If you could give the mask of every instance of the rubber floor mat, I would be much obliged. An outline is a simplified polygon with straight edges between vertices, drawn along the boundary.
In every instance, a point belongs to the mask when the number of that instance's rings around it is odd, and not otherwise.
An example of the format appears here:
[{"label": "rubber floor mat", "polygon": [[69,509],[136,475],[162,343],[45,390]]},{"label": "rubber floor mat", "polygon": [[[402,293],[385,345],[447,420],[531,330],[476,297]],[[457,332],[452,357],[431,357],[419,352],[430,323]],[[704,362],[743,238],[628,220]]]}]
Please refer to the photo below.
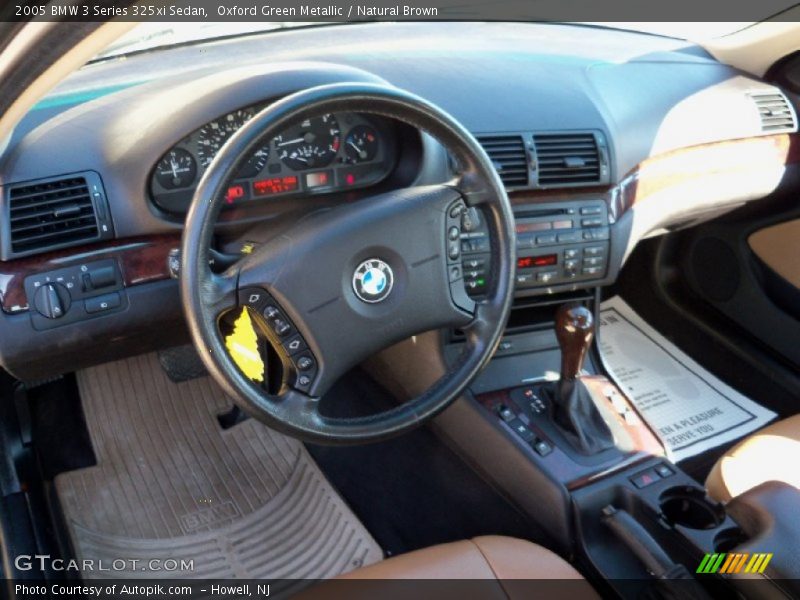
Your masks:
[{"label": "rubber floor mat", "polygon": [[154,353],[85,370],[76,374],[85,416],[97,459],[97,466],[59,474],[54,481],[77,558],[115,566],[110,571],[84,571],[84,577],[142,577],[316,579],[331,577],[380,560],[383,552],[329,483],[301,443],[249,419],[223,431],[216,416],[230,408],[231,401],[208,376],[174,384],[162,370]]}]

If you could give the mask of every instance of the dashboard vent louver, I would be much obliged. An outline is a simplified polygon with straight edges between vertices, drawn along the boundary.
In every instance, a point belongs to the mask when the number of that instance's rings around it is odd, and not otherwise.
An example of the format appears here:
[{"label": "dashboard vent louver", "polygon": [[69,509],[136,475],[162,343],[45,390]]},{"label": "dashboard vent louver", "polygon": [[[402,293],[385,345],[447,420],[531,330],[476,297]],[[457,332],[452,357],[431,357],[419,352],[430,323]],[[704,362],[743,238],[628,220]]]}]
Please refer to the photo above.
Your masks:
[{"label": "dashboard vent louver", "polygon": [[787,98],[781,92],[777,90],[773,92],[765,92],[751,93],[750,96],[753,100],[759,112],[761,123],[762,131],[772,133],[794,131],[796,127],[795,114],[791,107]]},{"label": "dashboard vent louver", "polygon": [[600,153],[595,136],[592,132],[581,133],[572,133],[534,134],[533,138],[538,168],[538,182],[540,186],[545,187],[555,185],[582,185],[600,182],[601,176]]},{"label": "dashboard vent louver", "polygon": [[92,196],[86,178],[81,176],[72,177],[10,187],[8,193],[11,249],[13,253],[28,253],[96,239],[100,237]]},{"label": "dashboard vent louver", "polygon": [[517,187],[526,187],[529,183],[529,171],[527,155],[522,135],[494,135],[492,136],[479,136],[477,139],[487,153],[506,188]]}]

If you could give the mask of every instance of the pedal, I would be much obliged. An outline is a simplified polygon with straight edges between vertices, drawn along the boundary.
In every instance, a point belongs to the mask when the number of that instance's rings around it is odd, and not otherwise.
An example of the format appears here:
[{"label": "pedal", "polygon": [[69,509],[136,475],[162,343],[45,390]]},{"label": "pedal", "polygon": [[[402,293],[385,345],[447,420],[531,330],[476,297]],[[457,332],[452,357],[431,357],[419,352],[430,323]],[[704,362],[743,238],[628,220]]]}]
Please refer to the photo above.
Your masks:
[{"label": "pedal", "polygon": [[208,374],[194,347],[190,345],[183,345],[163,350],[158,352],[158,360],[161,366],[171,381],[178,383],[202,377],[209,375]]}]

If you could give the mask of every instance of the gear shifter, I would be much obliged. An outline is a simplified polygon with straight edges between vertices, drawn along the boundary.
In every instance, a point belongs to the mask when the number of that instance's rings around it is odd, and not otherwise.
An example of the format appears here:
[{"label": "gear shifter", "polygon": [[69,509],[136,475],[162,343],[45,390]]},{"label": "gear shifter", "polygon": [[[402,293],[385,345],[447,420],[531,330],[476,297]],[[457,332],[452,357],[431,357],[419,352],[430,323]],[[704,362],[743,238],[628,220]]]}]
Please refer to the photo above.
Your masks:
[{"label": "gear shifter", "polygon": [[582,305],[576,305],[564,304],[557,311],[555,332],[561,351],[561,365],[560,378],[558,384],[558,395],[562,397],[568,396],[580,375],[586,355],[594,335],[594,325],[592,313]]},{"label": "gear shifter", "polygon": [[591,311],[582,305],[574,304],[566,304],[559,308],[556,315],[556,334],[561,350],[561,369],[560,378],[548,395],[552,402],[554,420],[577,450],[585,454],[595,454],[614,445],[613,436],[594,402],[590,392],[580,380],[580,373],[588,350],[594,335],[594,319]]}]

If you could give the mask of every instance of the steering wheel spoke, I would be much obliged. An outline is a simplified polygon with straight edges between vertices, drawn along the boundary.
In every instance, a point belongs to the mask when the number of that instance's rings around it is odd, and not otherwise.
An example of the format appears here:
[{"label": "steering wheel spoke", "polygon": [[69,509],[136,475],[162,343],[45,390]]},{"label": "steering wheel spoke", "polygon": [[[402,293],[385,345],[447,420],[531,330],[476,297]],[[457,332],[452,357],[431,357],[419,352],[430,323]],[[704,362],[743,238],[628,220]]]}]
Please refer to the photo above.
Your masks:
[{"label": "steering wheel spoke", "polygon": [[220,274],[210,273],[206,283],[206,288],[204,291],[209,312],[217,316],[236,308],[239,303],[237,286],[238,270],[231,268]]}]

